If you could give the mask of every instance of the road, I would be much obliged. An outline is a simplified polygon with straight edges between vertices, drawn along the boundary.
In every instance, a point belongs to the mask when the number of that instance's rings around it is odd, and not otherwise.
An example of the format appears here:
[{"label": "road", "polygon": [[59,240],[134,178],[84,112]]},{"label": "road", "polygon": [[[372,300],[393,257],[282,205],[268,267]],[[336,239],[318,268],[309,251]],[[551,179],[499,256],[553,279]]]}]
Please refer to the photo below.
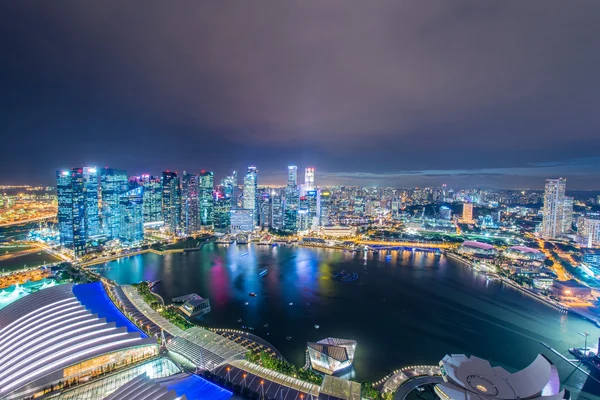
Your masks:
[{"label": "road", "polygon": [[24,224],[32,222],[56,218],[56,214],[51,214],[45,216],[23,220],[8,223],[0,224],[0,228],[3,227],[7,227],[11,226]]},{"label": "road", "polygon": [[410,392],[419,386],[427,384],[438,383],[442,383],[443,381],[442,377],[438,376],[424,376],[420,377],[414,378],[401,385],[397,391],[394,396],[394,400],[404,400],[409,393]]},{"label": "road", "polygon": [[386,241],[360,240],[355,243],[359,245],[381,245],[393,247],[397,246],[400,247],[405,247],[428,248],[440,248],[447,249],[456,247],[457,246],[452,244],[446,243],[435,243],[419,242],[397,241]]}]

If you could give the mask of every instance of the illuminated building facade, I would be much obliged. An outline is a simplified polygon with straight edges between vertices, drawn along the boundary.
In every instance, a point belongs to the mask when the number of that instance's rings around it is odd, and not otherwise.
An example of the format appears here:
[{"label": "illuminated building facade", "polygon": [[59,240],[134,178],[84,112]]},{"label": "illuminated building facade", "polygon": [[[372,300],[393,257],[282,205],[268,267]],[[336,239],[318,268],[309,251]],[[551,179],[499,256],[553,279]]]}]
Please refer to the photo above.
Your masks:
[{"label": "illuminated building facade", "polygon": [[161,183],[162,185],[162,212],[164,220],[164,226],[166,231],[172,234],[178,234],[180,230],[181,208],[181,195],[180,182],[176,172],[164,171],[163,170]]},{"label": "illuminated building facade", "polygon": [[472,223],[474,222],[473,215],[473,204],[471,203],[464,203],[463,206],[462,217],[461,222],[468,224]]},{"label": "illuminated building facade", "polygon": [[305,188],[304,188],[306,192],[310,191],[315,190],[315,169],[311,167],[305,169]]},{"label": "illuminated building facade", "polygon": [[312,368],[323,373],[330,375],[347,368],[352,365],[357,344],[357,342],[352,340],[333,338],[327,338],[317,342],[309,342],[307,345],[309,357]]},{"label": "illuminated building facade", "polygon": [[121,219],[120,216],[120,197],[128,190],[128,180],[126,171],[112,168],[103,168],[101,172],[102,204],[102,223],[104,234],[110,239],[118,239],[121,231],[120,226]]},{"label": "illuminated building facade", "polygon": [[213,172],[207,171],[202,171],[199,176],[200,198],[200,224],[203,229],[212,229],[214,224],[214,201],[213,197],[214,185],[214,179]]},{"label": "illuminated building facade", "polygon": [[254,223],[255,219],[254,214],[254,210],[250,209],[230,209],[230,231],[232,234],[253,232],[254,227]]},{"label": "illuminated building facade", "polygon": [[563,208],[564,204],[566,187],[566,179],[559,178],[557,179],[547,179],[546,182],[544,195],[543,218],[540,234],[544,239],[551,239],[558,238],[563,232],[564,226],[563,222],[564,214]]},{"label": "illuminated building facade", "polygon": [[562,226],[561,230],[563,234],[570,233],[572,229],[573,219],[573,213],[574,199],[573,197],[565,196],[563,201],[562,210]]},{"label": "illuminated building facade", "polygon": [[190,174],[184,171],[182,177],[181,187],[182,205],[181,213],[183,233],[187,235],[200,230],[200,214],[199,177],[196,175]]},{"label": "illuminated building facade", "polygon": [[288,232],[296,232],[298,229],[298,213],[300,206],[300,199],[297,181],[297,166],[288,166],[288,177],[285,192],[284,212],[283,229]]},{"label": "illuminated building facade", "polygon": [[578,233],[581,238],[581,241],[584,246],[589,247],[600,246],[600,218],[595,218],[585,217],[580,220],[580,225],[578,229]]},{"label": "illuminated building facade", "polygon": [[93,167],[85,167],[83,170],[84,188],[85,198],[85,233],[87,241],[92,237],[100,235],[102,232],[99,213],[99,180],[97,168]]},{"label": "illuminated building facade", "polygon": [[149,224],[161,223],[163,221],[162,210],[162,189],[160,177],[147,175],[141,175],[141,183],[144,189],[143,194],[143,215],[144,223]]},{"label": "illuminated building facade", "polygon": [[120,369],[158,355],[159,348],[155,338],[148,337],[127,319],[110,300],[100,282],[80,285],[64,284],[41,290],[17,301],[0,310],[0,346],[2,353],[0,360],[0,398],[9,400],[38,397],[100,375],[110,369]]},{"label": "illuminated building facade", "polygon": [[280,193],[276,193],[271,196],[271,224],[272,228],[277,229],[283,229],[283,199]]},{"label": "illuminated building facade", "polygon": [[73,249],[76,255],[84,254],[85,248],[85,239],[84,218],[85,200],[83,194],[83,183],[82,171],[77,173],[78,169],[71,170],[57,171],[57,189],[58,211],[57,217],[60,236],[60,245],[66,248]]},{"label": "illuminated building facade", "polygon": [[318,229],[319,223],[320,201],[320,192],[317,190],[308,190],[306,194],[308,213],[309,225],[309,229],[314,230]]},{"label": "illuminated building facade", "polygon": [[144,187],[138,187],[127,192],[121,195],[120,202],[120,209],[119,213],[120,221],[119,225],[120,231],[119,236],[119,240],[124,243],[130,244],[140,244],[144,239],[144,230],[143,199]]},{"label": "illuminated building facade", "polygon": [[327,190],[322,190],[320,193],[319,217],[319,226],[330,226],[330,219],[331,197],[331,192]]},{"label": "illuminated building facade", "polygon": [[272,219],[271,214],[272,209],[271,202],[271,196],[266,191],[259,196],[260,201],[259,205],[260,209],[259,218],[259,226],[266,228],[270,227]]},{"label": "illuminated building facade", "polygon": [[223,233],[227,232],[230,226],[230,212],[232,208],[232,203],[234,200],[233,198],[224,196],[219,192],[217,192],[217,197],[215,201],[214,212],[214,230]]},{"label": "illuminated building facade", "polygon": [[243,196],[243,209],[248,210],[253,210],[254,225],[256,226],[258,223],[258,215],[259,211],[257,195],[258,195],[258,169],[254,166],[249,166],[246,175],[244,179]]}]

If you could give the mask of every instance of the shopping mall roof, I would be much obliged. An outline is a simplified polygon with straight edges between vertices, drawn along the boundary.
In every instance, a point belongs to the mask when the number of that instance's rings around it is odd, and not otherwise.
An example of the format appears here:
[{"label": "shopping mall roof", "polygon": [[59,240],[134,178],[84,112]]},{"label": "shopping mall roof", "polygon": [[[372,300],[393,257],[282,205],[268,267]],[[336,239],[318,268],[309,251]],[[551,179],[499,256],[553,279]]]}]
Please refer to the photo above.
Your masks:
[{"label": "shopping mall roof", "polygon": [[107,296],[101,283],[77,285],[68,284],[51,287],[29,295],[0,310],[0,398],[34,389],[63,378],[63,370],[68,367],[97,356],[143,345],[156,345],[156,340],[148,337],[130,322],[116,307]]},{"label": "shopping mall roof", "polygon": [[328,375],[325,375],[320,390],[321,396],[318,398],[326,397],[338,399],[353,400],[361,400],[361,392],[362,388],[360,383]]},{"label": "shopping mall roof", "polygon": [[568,393],[564,390],[560,391],[560,380],[555,366],[544,355],[539,355],[529,366],[524,369],[512,374],[498,366],[492,368],[488,361],[477,357],[452,354],[454,355],[446,355],[440,363],[444,382],[436,385],[435,390],[441,399],[464,400],[478,398],[484,398],[489,400],[498,399],[532,399],[555,400],[568,398]]}]

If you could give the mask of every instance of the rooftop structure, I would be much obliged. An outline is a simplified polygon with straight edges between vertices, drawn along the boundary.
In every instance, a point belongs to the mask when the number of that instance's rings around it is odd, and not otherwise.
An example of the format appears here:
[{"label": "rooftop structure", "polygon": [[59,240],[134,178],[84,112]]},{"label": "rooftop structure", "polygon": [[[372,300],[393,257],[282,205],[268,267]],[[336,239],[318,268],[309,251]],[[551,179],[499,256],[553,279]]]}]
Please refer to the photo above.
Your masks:
[{"label": "rooftop structure", "polygon": [[323,380],[320,390],[321,394],[319,398],[354,400],[361,400],[361,385],[360,383],[332,376],[326,375]]},{"label": "rooftop structure", "polygon": [[529,366],[524,369],[512,374],[498,366],[492,368],[488,361],[474,356],[468,357],[464,355],[446,355],[440,362],[444,383],[435,385],[435,392],[443,400],[489,399],[519,399],[526,400],[533,399],[556,400],[569,398],[569,393],[564,390],[560,391],[560,381],[556,367],[543,355],[539,355]]},{"label": "rooftop structure", "polygon": [[128,382],[110,395],[104,398],[104,400],[127,400],[134,397],[138,400],[187,400],[185,394],[178,398],[177,394],[174,390],[170,390],[153,381],[144,373],[143,373]]},{"label": "rooftop structure", "polygon": [[188,299],[179,309],[183,314],[190,318],[197,316],[203,315],[211,311],[209,299],[205,299],[200,296],[196,294]]},{"label": "rooftop structure", "polygon": [[198,368],[205,370],[212,370],[219,365],[230,360],[243,358],[246,349],[233,341],[211,331],[198,327],[194,327],[184,331],[167,344],[167,349],[182,356],[191,362]]},{"label": "rooftop structure", "polygon": [[544,253],[542,251],[535,249],[523,246],[513,246],[506,250],[503,254],[507,257],[515,259],[524,260],[542,261],[546,258]]},{"label": "rooftop structure", "polygon": [[78,285],[68,284],[51,287],[29,295],[0,310],[0,398],[13,399],[39,395],[61,388],[67,383],[77,382],[81,379],[96,376],[108,368],[119,368],[158,354],[158,346],[155,339],[150,338],[129,321],[109,299],[101,283]]},{"label": "rooftop structure", "polygon": [[463,253],[482,256],[492,256],[497,255],[498,252],[494,246],[484,243],[473,241],[466,241],[460,246],[459,251]]},{"label": "rooftop structure", "polygon": [[309,342],[307,345],[312,368],[316,370],[327,374],[331,374],[344,369],[352,365],[357,342],[353,340],[340,339],[334,338],[327,338],[317,342]]}]

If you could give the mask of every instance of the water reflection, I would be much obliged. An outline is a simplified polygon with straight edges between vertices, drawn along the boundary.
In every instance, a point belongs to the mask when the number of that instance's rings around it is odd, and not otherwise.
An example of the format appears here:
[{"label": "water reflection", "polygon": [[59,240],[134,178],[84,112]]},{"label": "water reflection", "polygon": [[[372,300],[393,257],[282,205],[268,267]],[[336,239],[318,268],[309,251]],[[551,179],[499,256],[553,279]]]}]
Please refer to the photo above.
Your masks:
[{"label": "water reflection", "polygon": [[[112,268],[101,272],[118,283],[130,283],[142,280],[162,280],[156,290],[168,301],[172,298],[194,292],[211,299],[212,311],[199,322],[206,325],[231,328],[252,327],[254,333],[269,340],[293,363],[303,366],[306,341],[317,341],[329,336],[358,340],[354,371],[357,378],[375,380],[402,366],[418,364],[436,364],[447,353],[475,354],[511,370],[526,367],[540,351],[552,358],[538,342],[543,341],[566,355],[569,347],[582,341],[577,332],[588,331],[592,338],[598,338],[600,330],[590,323],[571,315],[562,314],[499,282],[486,280],[484,276],[439,255],[411,251],[369,254],[299,248],[260,246],[217,246],[210,243],[197,252],[161,256],[153,254],[132,257],[109,263]],[[571,376],[572,368],[557,358],[556,363],[570,390],[583,385],[585,378],[579,371]],[[332,279],[340,271],[358,274],[358,279],[350,283]],[[258,275],[266,269],[266,275]],[[256,297],[248,296],[255,291]]]}]

